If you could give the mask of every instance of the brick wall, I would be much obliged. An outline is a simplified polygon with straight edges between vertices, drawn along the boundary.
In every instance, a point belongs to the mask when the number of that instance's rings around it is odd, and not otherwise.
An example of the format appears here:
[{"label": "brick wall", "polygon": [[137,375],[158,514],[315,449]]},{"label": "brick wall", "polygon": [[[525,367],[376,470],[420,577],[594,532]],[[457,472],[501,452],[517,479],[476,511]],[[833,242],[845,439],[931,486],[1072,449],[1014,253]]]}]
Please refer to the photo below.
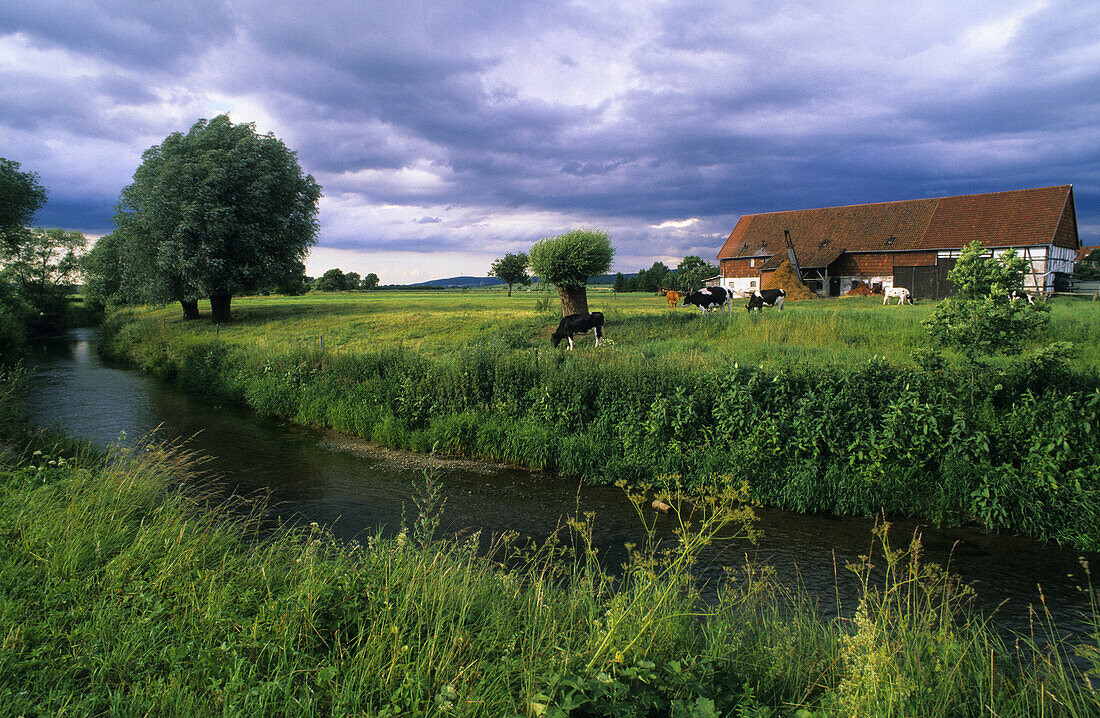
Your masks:
[{"label": "brick wall", "polygon": [[721,260],[721,276],[725,278],[736,277],[756,277],[760,274],[758,267],[763,263],[764,259],[756,259],[757,267],[750,267],[750,258],[735,258]]}]

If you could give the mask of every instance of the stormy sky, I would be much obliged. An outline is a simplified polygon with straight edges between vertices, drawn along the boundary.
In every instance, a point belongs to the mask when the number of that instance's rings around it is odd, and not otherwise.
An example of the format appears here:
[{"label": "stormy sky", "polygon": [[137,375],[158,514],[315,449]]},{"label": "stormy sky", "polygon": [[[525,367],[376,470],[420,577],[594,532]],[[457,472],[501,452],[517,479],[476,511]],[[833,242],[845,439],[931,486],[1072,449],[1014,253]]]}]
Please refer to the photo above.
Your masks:
[{"label": "stormy sky", "polygon": [[191,0],[182,3],[37,0],[0,4],[0,155],[38,173],[50,196],[38,224],[80,230],[93,237],[109,232],[114,205],[147,148],[220,112],[281,138],[323,187],[319,239],[306,266],[314,276],[334,266],[398,283],[464,274],[485,275],[492,259],[573,227],[609,229],[617,252],[615,269],[626,272],[693,253],[712,261],[740,215],[747,213],[1073,184],[1082,242],[1100,244],[1100,3],[1054,0],[875,2],[754,1],[506,2],[270,2]]}]

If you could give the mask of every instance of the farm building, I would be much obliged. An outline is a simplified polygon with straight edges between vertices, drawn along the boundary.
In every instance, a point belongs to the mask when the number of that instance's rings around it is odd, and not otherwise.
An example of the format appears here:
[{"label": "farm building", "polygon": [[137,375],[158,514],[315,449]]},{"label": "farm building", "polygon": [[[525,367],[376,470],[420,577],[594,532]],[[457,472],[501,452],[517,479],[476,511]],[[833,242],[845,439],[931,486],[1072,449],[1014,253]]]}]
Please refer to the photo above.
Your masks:
[{"label": "farm building", "polygon": [[996,254],[1012,248],[1031,263],[1031,271],[1025,278],[1025,290],[1045,293],[1062,289],[1073,269],[1075,257],[1081,247],[1071,185],[992,193],[756,214],[742,216],[718,254],[721,285],[742,292],[766,287],[771,273],[789,256],[785,229],[805,283],[822,297],[846,294],[854,282],[881,283],[885,287],[904,286],[921,298],[943,298],[954,291],[946,275],[965,246],[976,239]]}]

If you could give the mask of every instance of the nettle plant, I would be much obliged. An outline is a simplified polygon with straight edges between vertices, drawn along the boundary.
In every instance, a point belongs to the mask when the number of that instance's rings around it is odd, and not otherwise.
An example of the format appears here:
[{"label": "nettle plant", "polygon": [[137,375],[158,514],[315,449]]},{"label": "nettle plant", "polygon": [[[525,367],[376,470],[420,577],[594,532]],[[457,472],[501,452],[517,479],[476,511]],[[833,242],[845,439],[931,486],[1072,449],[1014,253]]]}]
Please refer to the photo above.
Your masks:
[{"label": "nettle plant", "polygon": [[982,357],[998,353],[1018,354],[1026,343],[1049,323],[1049,308],[1044,304],[1033,305],[1011,298],[1012,291],[1021,289],[1028,263],[1011,249],[998,256],[988,256],[982,244],[975,240],[964,249],[956,265],[947,275],[956,288],[956,295],[943,300],[924,324],[933,340],[938,345],[956,350],[973,363],[980,363]]}]

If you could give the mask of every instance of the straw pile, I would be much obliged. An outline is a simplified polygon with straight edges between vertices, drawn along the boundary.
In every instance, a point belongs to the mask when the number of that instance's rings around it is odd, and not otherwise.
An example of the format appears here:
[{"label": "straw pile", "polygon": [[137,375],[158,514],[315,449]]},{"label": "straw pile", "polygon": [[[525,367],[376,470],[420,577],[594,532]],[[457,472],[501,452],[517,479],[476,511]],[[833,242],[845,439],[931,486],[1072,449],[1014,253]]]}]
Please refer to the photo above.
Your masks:
[{"label": "straw pile", "polygon": [[871,289],[869,285],[861,280],[859,280],[852,284],[850,291],[846,292],[848,296],[867,296],[871,294]]},{"label": "straw pile", "polygon": [[815,299],[819,296],[811,291],[796,274],[792,268],[789,261],[783,261],[772,274],[764,288],[769,289],[777,288],[782,289],[786,292],[785,301],[795,301],[803,299]]}]

